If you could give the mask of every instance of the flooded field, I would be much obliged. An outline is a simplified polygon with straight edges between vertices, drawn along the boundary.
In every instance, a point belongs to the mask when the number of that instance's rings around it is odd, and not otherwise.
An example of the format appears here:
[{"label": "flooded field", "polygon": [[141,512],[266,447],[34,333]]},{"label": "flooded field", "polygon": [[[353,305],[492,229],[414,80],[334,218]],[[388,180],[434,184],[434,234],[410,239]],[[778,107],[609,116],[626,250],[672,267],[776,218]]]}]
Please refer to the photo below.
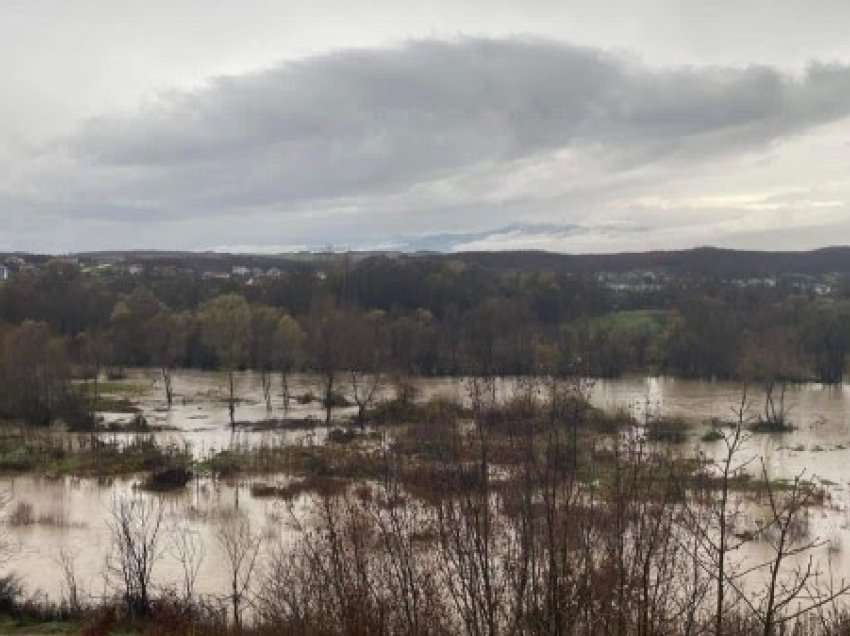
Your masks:
[{"label": "flooded field", "polygon": [[[81,591],[95,597],[106,596],[109,587],[104,575],[110,543],[110,522],[114,499],[137,488],[138,477],[99,479],[6,474],[0,480],[0,488],[11,496],[6,512],[20,512],[22,503],[30,519],[8,528],[14,556],[7,567],[20,574],[28,592],[58,600],[64,593],[59,563],[63,554],[72,558]],[[323,426],[324,412],[318,401],[294,400],[285,415],[290,418],[316,418],[314,427],[282,430],[252,430],[252,424],[284,416],[279,391],[274,394],[272,414],[267,411],[258,374],[247,372],[237,376],[237,420],[241,423],[235,431],[230,428],[222,374],[186,371],[174,375],[175,400],[172,410],[165,409],[165,397],[156,374],[150,371],[132,371],[126,381],[137,387],[135,400],[151,427],[163,429],[152,434],[160,442],[186,448],[199,460],[226,448],[323,444],[329,431]],[[771,478],[791,478],[805,470],[807,477],[819,477],[828,489],[828,500],[809,514],[810,533],[827,541],[822,551],[837,575],[850,574],[850,498],[848,494],[850,455],[850,386],[799,385],[787,388],[786,405],[796,429],[785,434],[752,434],[742,454],[763,457]],[[302,495],[291,502],[251,495],[252,482],[283,484],[291,478],[276,474],[229,479],[195,478],[183,489],[166,494],[144,494],[164,501],[161,557],[152,576],[158,587],[178,586],[182,573],[172,544],[175,537],[189,533],[205,545],[196,591],[210,596],[226,590],[226,573],[215,536],[220,525],[234,514],[246,515],[263,538],[266,551],[288,540],[293,517],[310,518],[310,498]],[[741,388],[734,384],[645,377],[595,381],[591,401],[606,410],[629,409],[639,421],[647,414],[682,418],[692,423],[686,441],[677,448],[684,453],[701,451],[712,457],[721,451],[722,443],[700,441],[712,419],[731,419],[732,409],[741,399]],[[419,399],[441,396],[467,400],[467,385],[462,379],[424,378],[416,381]],[[290,379],[292,396],[319,392],[315,378],[302,375]],[[124,424],[134,416],[127,413],[103,413],[106,422]],[[518,382],[507,378],[497,385],[500,396],[510,395]],[[751,391],[753,416],[761,408],[763,397],[756,389]],[[333,411],[336,419],[352,417],[357,409],[344,406]],[[130,440],[137,433],[100,433],[105,438]],[[745,559],[760,559],[760,548],[755,542]],[[754,521],[762,512],[753,504],[746,512]]]}]

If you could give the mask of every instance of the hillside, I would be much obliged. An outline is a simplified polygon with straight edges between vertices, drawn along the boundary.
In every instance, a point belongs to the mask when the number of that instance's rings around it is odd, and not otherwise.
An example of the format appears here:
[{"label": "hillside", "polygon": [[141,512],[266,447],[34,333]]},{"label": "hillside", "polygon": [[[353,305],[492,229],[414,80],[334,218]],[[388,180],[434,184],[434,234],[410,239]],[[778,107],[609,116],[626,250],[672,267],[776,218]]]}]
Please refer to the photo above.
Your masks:
[{"label": "hillside", "polygon": [[[461,252],[453,253],[425,252],[402,253],[391,251],[359,251],[346,253],[352,264],[377,258],[431,261],[457,261],[494,271],[512,272],[521,271],[548,271],[562,273],[622,272],[641,270],[663,271],[671,275],[752,276],[793,273],[813,276],[836,272],[850,274],[850,246],[837,246],[808,251],[752,251],[704,247],[686,250],[580,255],[538,251]],[[322,266],[340,259],[343,254],[324,252],[306,252],[275,254],[233,254],[208,252],[138,250],[132,251],[85,252],[72,255],[82,260],[129,262],[190,267],[198,269],[228,270],[235,265],[270,267],[275,266],[283,270]],[[22,255],[32,262],[45,262],[46,255],[0,254],[0,259]]]},{"label": "hillside", "polygon": [[538,270],[568,273],[617,272],[637,270],[663,270],[673,274],[698,274],[724,276],[760,275],[790,273],[816,275],[834,272],[850,272],[850,245],[803,252],[746,251],[705,247],[678,251],[658,251],[635,253],[573,255],[536,251],[498,252],[470,252],[439,256],[431,258],[451,258],[490,269],[509,271],[527,271]]}]

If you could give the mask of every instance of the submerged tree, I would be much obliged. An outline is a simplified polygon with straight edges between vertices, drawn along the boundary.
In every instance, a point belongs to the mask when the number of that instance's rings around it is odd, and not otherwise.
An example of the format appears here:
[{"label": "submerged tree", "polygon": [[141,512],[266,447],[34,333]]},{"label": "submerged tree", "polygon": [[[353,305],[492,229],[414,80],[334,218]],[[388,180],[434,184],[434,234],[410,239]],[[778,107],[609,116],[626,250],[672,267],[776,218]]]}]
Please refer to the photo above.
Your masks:
[{"label": "submerged tree", "polygon": [[358,408],[357,421],[362,428],[365,422],[366,411],[372,404],[381,385],[387,356],[386,340],[384,334],[386,329],[384,312],[375,311],[365,316],[351,316],[348,327],[348,337],[345,344],[345,357],[344,364],[350,379],[352,397]]},{"label": "submerged tree", "polygon": [[252,357],[254,368],[260,370],[262,390],[267,411],[271,412],[272,406],[271,375],[275,367],[277,333],[280,314],[275,308],[260,305],[251,307],[251,339]]},{"label": "submerged tree", "polygon": [[163,555],[160,543],[164,509],[162,502],[137,495],[114,498],[112,509],[112,517],[109,523],[112,537],[112,551],[107,562],[108,573],[119,580],[123,597],[130,616],[143,616],[149,614],[151,603],[151,587],[153,568]]},{"label": "submerged tree", "polygon": [[802,331],[805,350],[811,357],[819,381],[828,384],[841,383],[846,370],[848,353],[850,353],[850,306],[846,303],[824,303],[814,306],[805,319]]},{"label": "submerged tree", "polygon": [[0,360],[0,412],[11,418],[20,418],[31,424],[44,425],[50,424],[57,416],[62,407],[68,404],[73,398],[70,391],[70,374],[63,340],[53,335],[45,323],[26,321],[18,327],[8,331],[3,339]]},{"label": "submerged tree", "polygon": [[332,417],[332,411],[338,396],[335,390],[337,375],[342,367],[347,337],[348,321],[345,313],[337,309],[331,300],[313,309],[309,321],[309,330],[308,334],[313,368],[319,374],[321,385],[322,399],[326,414],[326,424],[330,424]]},{"label": "submerged tree", "polygon": [[287,314],[283,314],[279,319],[275,335],[274,356],[274,363],[280,375],[281,382],[283,409],[287,410],[289,406],[290,395],[288,379],[289,374],[297,368],[304,355],[303,349],[306,336],[298,321]]},{"label": "submerged tree", "polygon": [[229,596],[234,624],[238,629],[241,625],[242,614],[244,607],[245,598],[251,587],[254,578],[263,541],[263,535],[252,530],[250,519],[239,515],[233,515],[222,522],[215,535],[227,568]]},{"label": "submerged tree", "polygon": [[788,419],[789,410],[786,406],[785,399],[788,382],[799,375],[798,355],[799,343],[793,331],[787,328],[776,327],[764,329],[748,335],[739,362],[738,374],[745,382],[760,383],[764,391],[764,402],[759,425],[767,430],[781,431],[789,429],[791,425]]},{"label": "submerged tree", "polygon": [[249,305],[243,297],[236,294],[226,294],[209,301],[201,307],[200,318],[203,339],[205,343],[216,355],[221,366],[227,374],[228,386],[228,406],[231,426],[235,426],[235,416],[236,394],[234,373],[244,363],[247,356],[251,322],[251,313]]},{"label": "submerged tree", "polygon": [[70,341],[71,357],[80,368],[87,382],[91,382],[89,390],[89,416],[93,425],[96,413],[100,400],[100,377],[104,368],[112,358],[112,346],[110,340],[104,332],[82,332]]},{"label": "submerged tree", "polygon": [[206,553],[205,545],[199,532],[191,528],[187,522],[176,524],[172,531],[172,539],[170,551],[171,555],[180,565],[182,573],[182,594],[184,602],[188,604],[193,603],[195,596],[195,587]]},{"label": "submerged tree", "polygon": [[175,314],[162,310],[148,321],[146,332],[152,362],[159,367],[169,409],[173,403],[173,394],[172,371],[185,356],[189,336],[191,329],[191,317],[185,313]]}]

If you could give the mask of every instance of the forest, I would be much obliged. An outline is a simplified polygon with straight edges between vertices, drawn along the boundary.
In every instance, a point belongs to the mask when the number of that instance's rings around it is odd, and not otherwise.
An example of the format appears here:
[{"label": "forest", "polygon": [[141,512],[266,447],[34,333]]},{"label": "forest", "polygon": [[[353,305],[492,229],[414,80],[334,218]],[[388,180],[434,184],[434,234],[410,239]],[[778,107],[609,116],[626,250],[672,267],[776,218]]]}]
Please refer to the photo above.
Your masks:
[{"label": "forest", "polygon": [[825,298],[785,285],[741,287],[713,277],[680,275],[657,287],[626,293],[609,288],[594,275],[535,271],[501,271],[456,260],[374,258],[354,263],[340,257],[323,269],[303,267],[248,284],[241,280],[209,280],[184,270],[167,276],[91,275],[76,265],[55,259],[0,285],[0,414],[45,424],[59,415],[85,424],[85,410],[69,389],[72,378],[97,377],[102,371],[119,378],[127,367],[159,368],[170,396],[169,374],[176,368],[236,370],[250,368],[278,378],[285,386],[287,374],[305,369],[329,377],[328,394],[338,372],[398,376],[527,376],[565,373],[596,377],[615,377],[630,372],[762,382],[842,381],[850,348],[850,297],[840,291]]}]

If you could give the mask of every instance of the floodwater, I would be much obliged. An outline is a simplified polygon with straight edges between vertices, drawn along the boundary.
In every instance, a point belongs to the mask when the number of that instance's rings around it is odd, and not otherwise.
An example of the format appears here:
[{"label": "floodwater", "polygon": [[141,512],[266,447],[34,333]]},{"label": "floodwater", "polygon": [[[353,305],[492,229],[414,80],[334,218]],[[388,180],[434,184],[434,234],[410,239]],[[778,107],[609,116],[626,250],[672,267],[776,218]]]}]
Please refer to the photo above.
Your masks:
[{"label": "floodwater", "polygon": [[[72,555],[80,589],[95,598],[109,594],[109,585],[103,574],[110,544],[109,524],[114,499],[132,491],[139,478],[106,480],[25,476],[2,476],[0,486],[12,499],[5,510],[12,510],[20,501],[31,505],[35,524],[5,528],[14,556],[2,569],[18,572],[28,594],[59,600],[64,592],[58,562],[61,552]],[[813,511],[809,520],[811,536],[826,539],[834,573],[850,577],[850,471],[850,385],[831,387],[809,384],[788,387],[785,402],[796,430],[783,434],[751,435],[741,456],[763,457],[771,478],[791,478],[805,471],[806,478],[818,477],[828,486],[828,504]],[[216,533],[225,519],[237,513],[249,517],[255,530],[265,535],[267,547],[290,538],[291,512],[287,504],[275,499],[251,497],[250,481],[228,482],[199,479],[177,493],[141,497],[160,497],[165,507],[160,560],[153,571],[156,586],[179,586],[182,574],[171,544],[179,529],[191,531],[205,547],[196,591],[203,594],[220,594],[226,590],[226,569],[216,543]],[[151,371],[132,371],[128,381],[147,387],[137,400],[150,424],[170,429],[155,433],[160,442],[172,442],[189,448],[199,458],[235,444],[322,444],[328,431],[322,426],[304,430],[254,431],[245,426],[232,433],[225,401],[225,376],[212,372],[182,371],[174,375],[175,403],[171,410],[164,409],[164,394],[157,374]],[[720,454],[723,442],[700,442],[712,419],[730,420],[742,394],[741,386],[730,383],[634,376],[613,380],[596,380],[591,389],[591,402],[608,410],[627,409],[640,420],[647,414],[684,418],[691,423],[688,439],[681,447],[687,452],[700,450],[710,456]],[[256,423],[270,417],[263,399],[259,375],[249,372],[237,374],[237,420]],[[420,400],[439,395],[464,400],[468,392],[464,380],[451,378],[424,378],[415,380]],[[285,417],[323,419],[324,413],[318,402],[301,404],[294,400]],[[315,378],[305,374],[290,378],[291,396],[320,392]],[[750,416],[759,414],[764,396],[755,388],[750,391]],[[510,379],[499,381],[498,394],[509,395],[518,381]],[[275,385],[273,417],[283,417],[279,385]],[[309,501],[301,498],[293,503],[295,514],[308,514]],[[753,504],[746,512],[754,524],[763,511]],[[354,415],[353,407],[335,409],[335,418]],[[127,414],[104,414],[106,421],[130,420]],[[263,476],[259,481],[280,483],[288,479],[282,476]],[[750,558],[762,558],[758,544],[754,542]],[[106,436],[131,437],[131,432]]]}]

